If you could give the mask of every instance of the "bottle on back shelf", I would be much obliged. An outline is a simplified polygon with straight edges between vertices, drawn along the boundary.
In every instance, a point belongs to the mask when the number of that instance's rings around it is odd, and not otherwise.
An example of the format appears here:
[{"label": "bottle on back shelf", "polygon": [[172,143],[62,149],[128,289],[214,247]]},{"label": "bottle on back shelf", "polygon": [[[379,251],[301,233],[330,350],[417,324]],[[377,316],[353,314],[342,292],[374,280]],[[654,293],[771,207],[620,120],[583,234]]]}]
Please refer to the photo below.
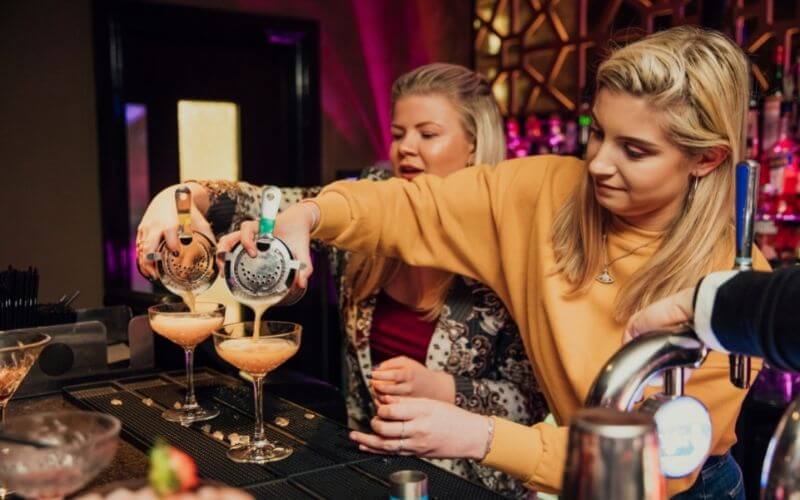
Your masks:
[{"label": "bottle on back shelf", "polygon": [[[767,92],[764,99],[762,114],[762,126],[761,141],[765,150],[770,147],[778,140],[779,136],[781,109],[781,105],[784,99],[783,91],[784,59],[784,49],[782,45],[777,45],[775,52],[774,69],[772,73],[770,87]],[[779,189],[781,184],[772,183]]]},{"label": "bottle on back shelf", "polygon": [[[747,135],[746,139],[747,149],[747,156],[751,159],[756,159],[760,157],[760,150],[761,144],[759,130],[759,120],[760,114],[758,104],[758,98],[754,89],[751,93],[747,118]],[[589,118],[589,123],[591,123],[591,118]],[[761,174],[764,175],[763,169]]]},{"label": "bottle on back shelf", "polygon": [[546,141],[543,131],[542,122],[534,115],[529,115],[525,121],[525,134],[527,141],[528,150],[530,155],[547,154],[550,152],[546,145]]},{"label": "bottle on back shelf", "polygon": [[566,139],[562,131],[562,121],[560,115],[553,113],[548,120],[547,146],[552,154],[564,154],[565,146],[565,141]]},{"label": "bottle on back shelf", "polygon": [[579,131],[578,141],[579,149],[578,154],[582,157],[584,156],[591,134],[591,125],[592,121],[591,110],[589,102],[583,101],[580,106],[578,119]]}]

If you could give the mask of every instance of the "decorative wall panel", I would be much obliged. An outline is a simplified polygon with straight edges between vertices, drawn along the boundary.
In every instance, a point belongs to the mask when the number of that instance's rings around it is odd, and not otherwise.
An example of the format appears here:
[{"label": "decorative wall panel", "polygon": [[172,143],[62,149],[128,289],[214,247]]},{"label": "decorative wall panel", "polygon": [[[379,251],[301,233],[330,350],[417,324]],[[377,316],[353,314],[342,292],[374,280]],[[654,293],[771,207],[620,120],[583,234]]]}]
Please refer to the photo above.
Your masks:
[{"label": "decorative wall panel", "polygon": [[[474,64],[476,69],[491,80],[494,92],[505,116],[522,118],[530,114],[546,114],[551,113],[574,114],[582,100],[592,88],[594,70],[608,47],[629,42],[651,32],[683,24],[701,25],[704,19],[718,19],[726,32],[730,34],[753,56],[756,79],[764,90],[769,85],[768,78],[775,43],[786,44],[787,61],[793,61],[798,53],[800,26],[800,0],[704,0],[694,0],[475,0],[474,27]],[[722,9],[722,14],[716,12],[712,9]]]}]

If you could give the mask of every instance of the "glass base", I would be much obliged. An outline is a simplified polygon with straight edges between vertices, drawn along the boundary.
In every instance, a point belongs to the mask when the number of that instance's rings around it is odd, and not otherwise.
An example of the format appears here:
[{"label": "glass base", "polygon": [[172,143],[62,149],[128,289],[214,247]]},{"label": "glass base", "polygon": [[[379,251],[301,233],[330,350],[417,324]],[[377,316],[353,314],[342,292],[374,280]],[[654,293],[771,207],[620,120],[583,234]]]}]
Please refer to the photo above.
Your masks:
[{"label": "glass base", "polygon": [[168,409],[163,412],[161,416],[167,421],[179,423],[183,425],[188,425],[192,423],[210,420],[216,418],[221,412],[217,409],[207,409],[198,406],[194,408]]},{"label": "glass base", "polygon": [[261,464],[278,461],[288,458],[293,452],[293,448],[286,446],[275,445],[272,443],[268,442],[259,446],[254,444],[242,444],[231,447],[227,453],[228,458],[235,462],[242,463],[250,463]]}]

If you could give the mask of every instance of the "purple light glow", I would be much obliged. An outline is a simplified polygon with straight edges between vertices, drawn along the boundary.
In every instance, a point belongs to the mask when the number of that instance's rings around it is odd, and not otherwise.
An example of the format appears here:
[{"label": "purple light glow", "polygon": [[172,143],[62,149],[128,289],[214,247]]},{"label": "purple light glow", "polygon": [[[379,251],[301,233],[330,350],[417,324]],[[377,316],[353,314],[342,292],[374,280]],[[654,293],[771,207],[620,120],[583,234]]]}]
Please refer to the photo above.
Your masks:
[{"label": "purple light glow", "polygon": [[294,45],[304,38],[304,34],[300,32],[287,32],[283,31],[267,30],[266,33],[267,39],[270,43],[278,45]]},{"label": "purple light glow", "polygon": [[133,124],[146,117],[146,106],[139,104],[126,103],[125,110],[126,124],[129,125]]},{"label": "purple light glow", "polygon": [[109,275],[115,276],[119,273],[119,268],[117,263],[116,252],[113,243],[107,240],[104,245],[105,251],[105,257],[106,269]]}]

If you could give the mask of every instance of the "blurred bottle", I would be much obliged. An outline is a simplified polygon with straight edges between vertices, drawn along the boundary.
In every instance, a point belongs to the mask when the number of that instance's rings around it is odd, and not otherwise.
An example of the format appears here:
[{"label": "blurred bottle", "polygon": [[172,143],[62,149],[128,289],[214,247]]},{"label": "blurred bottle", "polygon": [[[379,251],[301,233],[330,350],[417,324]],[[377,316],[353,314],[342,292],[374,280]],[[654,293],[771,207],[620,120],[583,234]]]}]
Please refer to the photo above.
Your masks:
[{"label": "blurred bottle", "polygon": [[[754,86],[751,86],[752,90],[750,98],[747,119],[747,134],[746,138],[747,152],[748,159],[758,159],[760,156],[760,149],[759,118],[760,116],[758,98]],[[761,173],[762,177],[767,174],[762,168]],[[591,123],[591,117],[588,122]]]},{"label": "blurred bottle", "polygon": [[566,138],[562,130],[562,122],[561,117],[557,114],[552,114],[548,120],[547,146],[551,154],[564,154]]},{"label": "blurred bottle", "polygon": [[585,155],[586,149],[590,138],[592,121],[590,105],[588,101],[583,101],[580,106],[579,110],[578,123],[579,129],[578,144],[579,148],[578,155],[582,157]]},{"label": "blurred bottle", "polygon": [[770,184],[780,188],[779,199],[777,210],[777,220],[797,221],[797,209],[796,205],[797,191],[797,157],[798,149],[797,144],[790,133],[791,101],[783,101],[781,107],[778,138],[766,151],[765,162],[770,171]]},{"label": "blurred bottle", "polygon": [[[782,45],[777,45],[775,52],[774,66],[772,74],[770,87],[765,95],[762,114],[762,129],[761,140],[764,148],[768,148],[778,140],[779,136],[781,109],[781,105],[784,99],[783,91],[784,69],[784,49]],[[783,184],[772,182],[779,189]]]},{"label": "blurred bottle", "polygon": [[546,144],[546,139],[543,131],[542,122],[534,115],[530,115],[526,118],[525,125],[525,134],[527,141],[528,151],[530,155],[547,154],[550,152]]},{"label": "blurred bottle", "polygon": [[794,129],[794,133],[795,141],[800,145],[800,55],[798,55],[791,72],[793,76],[794,86],[794,95],[792,113],[792,121]]},{"label": "blurred bottle", "polygon": [[506,122],[506,143],[507,149],[506,158],[516,158],[524,155],[519,154],[520,149],[524,147],[520,132],[519,123],[515,117],[509,117]]},{"label": "blurred bottle", "polygon": [[564,154],[571,155],[577,155],[579,150],[578,143],[578,125],[576,120],[568,120],[565,129],[565,133]]}]

